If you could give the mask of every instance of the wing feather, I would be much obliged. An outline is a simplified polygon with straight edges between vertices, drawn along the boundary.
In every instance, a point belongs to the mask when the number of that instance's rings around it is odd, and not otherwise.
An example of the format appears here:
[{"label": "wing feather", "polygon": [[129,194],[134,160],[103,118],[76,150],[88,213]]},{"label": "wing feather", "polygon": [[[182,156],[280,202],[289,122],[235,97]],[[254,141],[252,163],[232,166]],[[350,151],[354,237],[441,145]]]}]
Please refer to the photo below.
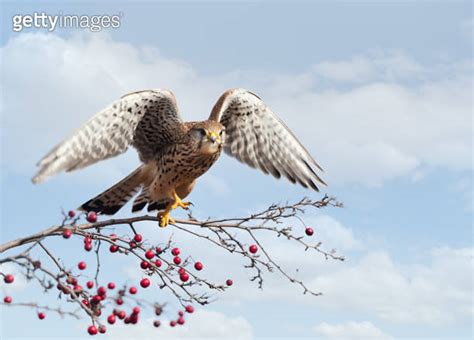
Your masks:
[{"label": "wing feather", "polygon": [[310,187],[318,191],[317,183],[326,184],[315,171],[323,171],[309,153],[292,132],[276,114],[272,112],[264,102],[256,95],[244,89],[233,89],[227,91],[219,98],[214,107],[209,118],[211,120],[219,121],[226,127],[226,133],[224,149],[226,153],[253,168],[258,168],[266,174],[270,173],[277,178],[284,176],[293,183],[298,183],[304,187]]},{"label": "wing feather", "polygon": [[131,144],[136,148],[142,161],[146,161],[152,158],[158,150],[172,143],[185,132],[174,95],[169,90],[157,89],[134,92],[126,95],[117,100],[95,115],[69,137],[56,146],[38,162],[39,171],[32,180],[35,183],[39,183],[62,171],[71,171],[79,169],[125,152]]}]

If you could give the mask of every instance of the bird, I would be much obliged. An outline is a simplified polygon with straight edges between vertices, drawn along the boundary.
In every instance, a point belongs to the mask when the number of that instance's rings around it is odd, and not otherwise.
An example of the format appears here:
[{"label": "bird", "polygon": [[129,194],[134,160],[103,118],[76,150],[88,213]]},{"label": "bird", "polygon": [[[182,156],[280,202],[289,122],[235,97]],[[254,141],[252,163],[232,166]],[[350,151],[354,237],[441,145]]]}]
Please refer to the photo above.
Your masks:
[{"label": "bird", "polygon": [[171,215],[171,211],[178,208],[188,209],[191,203],[183,201],[192,191],[198,178],[208,171],[219,158],[222,151],[241,162],[277,178],[285,177],[291,182],[319,192],[318,184],[326,185],[318,173],[324,171],[288,127],[266,104],[259,96],[243,88],[234,88],[225,91],[217,100],[207,120],[186,122],[181,117],[175,95],[168,89],[142,90],[126,94],[97,113],[71,135],[56,146],[38,162],[38,171],[32,179],[33,184],[40,183],[59,173],[77,170],[123,153],[131,146],[137,150],[141,164],[133,172],[108,189],[81,205],[79,210],[112,216],[134,197],[132,212],[141,212],[146,206],[148,211],[158,211],[158,220],[161,228],[175,222]]}]

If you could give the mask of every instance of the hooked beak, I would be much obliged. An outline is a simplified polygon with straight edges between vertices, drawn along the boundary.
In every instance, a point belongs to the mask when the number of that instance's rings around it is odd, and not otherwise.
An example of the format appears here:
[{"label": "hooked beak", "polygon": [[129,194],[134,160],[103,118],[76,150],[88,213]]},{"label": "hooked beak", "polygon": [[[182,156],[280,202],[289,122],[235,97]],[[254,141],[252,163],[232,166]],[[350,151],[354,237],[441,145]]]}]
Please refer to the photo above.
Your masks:
[{"label": "hooked beak", "polygon": [[210,132],[207,137],[208,137],[209,140],[213,143],[220,142],[220,138],[219,137],[215,132]]}]

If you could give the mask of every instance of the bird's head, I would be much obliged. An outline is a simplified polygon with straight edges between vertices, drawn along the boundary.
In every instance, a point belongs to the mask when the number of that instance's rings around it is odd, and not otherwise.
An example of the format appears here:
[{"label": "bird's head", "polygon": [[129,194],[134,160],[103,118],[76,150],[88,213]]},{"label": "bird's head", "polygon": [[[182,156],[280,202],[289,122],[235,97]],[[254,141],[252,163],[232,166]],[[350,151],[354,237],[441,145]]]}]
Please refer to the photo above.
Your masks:
[{"label": "bird's head", "polygon": [[223,125],[218,122],[210,121],[206,121],[204,122],[200,122],[195,124],[190,131],[192,138],[198,143],[198,147],[201,153],[206,155],[210,155],[220,151],[223,145],[224,141],[225,133],[225,129]]}]

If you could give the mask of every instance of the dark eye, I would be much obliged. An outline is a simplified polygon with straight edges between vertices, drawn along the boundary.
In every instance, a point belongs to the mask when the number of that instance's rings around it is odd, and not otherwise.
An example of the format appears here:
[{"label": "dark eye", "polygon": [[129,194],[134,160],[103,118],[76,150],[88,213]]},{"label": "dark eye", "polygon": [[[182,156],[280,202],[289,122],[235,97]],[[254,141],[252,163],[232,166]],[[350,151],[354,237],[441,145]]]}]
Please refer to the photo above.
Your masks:
[{"label": "dark eye", "polygon": [[192,134],[196,137],[194,138],[200,139],[204,138],[206,135],[207,134],[205,129],[201,128],[195,128],[193,129],[192,130]]}]

